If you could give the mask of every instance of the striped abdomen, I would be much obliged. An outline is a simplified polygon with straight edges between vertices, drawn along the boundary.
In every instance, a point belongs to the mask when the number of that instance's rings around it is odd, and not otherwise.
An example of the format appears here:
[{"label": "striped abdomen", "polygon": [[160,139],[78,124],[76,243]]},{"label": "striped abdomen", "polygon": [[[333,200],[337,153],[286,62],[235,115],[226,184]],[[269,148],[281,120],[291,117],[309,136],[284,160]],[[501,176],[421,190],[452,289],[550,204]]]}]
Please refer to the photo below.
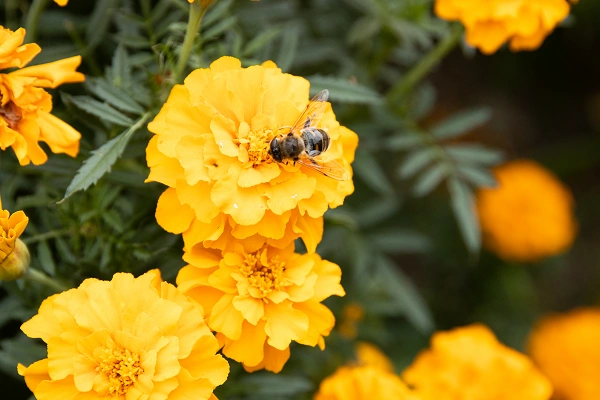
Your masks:
[{"label": "striped abdomen", "polygon": [[316,156],[325,151],[329,148],[330,143],[330,139],[326,131],[318,128],[306,128],[301,131],[303,140],[305,145],[305,150],[308,155],[312,157]]}]

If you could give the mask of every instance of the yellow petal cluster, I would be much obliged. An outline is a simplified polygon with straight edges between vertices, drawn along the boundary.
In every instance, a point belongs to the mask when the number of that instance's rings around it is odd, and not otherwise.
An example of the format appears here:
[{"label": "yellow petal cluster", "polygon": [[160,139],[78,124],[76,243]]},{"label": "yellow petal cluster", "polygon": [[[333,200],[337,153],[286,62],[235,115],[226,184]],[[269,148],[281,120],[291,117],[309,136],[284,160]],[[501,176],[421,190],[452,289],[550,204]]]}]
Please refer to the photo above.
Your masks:
[{"label": "yellow petal cluster", "polygon": [[0,71],[9,68],[19,68],[9,73],[0,73],[0,149],[5,150],[11,146],[21,165],[33,164],[37,165],[45,163],[48,157],[38,142],[45,142],[53,153],[65,153],[75,158],[79,150],[80,133],[52,114],[52,97],[43,88],[55,88],[64,83],[81,82],[85,79],[84,75],[75,71],[81,62],[81,57],[77,56],[49,63],[24,68],[41,50],[37,44],[22,44],[25,36],[25,30],[21,28],[14,32],[0,25]]},{"label": "yellow petal cluster", "polygon": [[237,243],[233,252],[210,250],[197,246],[183,256],[189,264],[179,271],[177,282],[179,290],[194,299],[206,310],[208,326],[217,333],[217,337],[223,345],[223,354],[241,363],[249,371],[264,369],[278,373],[290,356],[290,345],[293,340],[303,345],[325,347],[324,336],[328,335],[336,322],[330,310],[320,302],[333,295],[344,296],[345,292],[340,284],[341,270],[337,265],[322,259],[316,253],[296,254],[293,243],[283,249],[266,245],[250,253]]},{"label": "yellow petal cluster", "polygon": [[556,397],[565,400],[587,400],[600,399],[600,344],[600,307],[580,309],[564,314],[550,316],[542,320],[535,328],[529,339],[529,353],[542,372],[549,378],[554,386]]},{"label": "yellow petal cluster", "polygon": [[314,400],[362,400],[366,399],[389,400],[417,400],[419,399],[405,384],[397,375],[370,365],[362,366],[345,366],[341,367],[332,375],[322,381],[318,391],[314,397]]},{"label": "yellow petal cluster", "polygon": [[394,366],[390,359],[376,346],[370,343],[366,342],[358,342],[355,349],[357,361],[358,365],[367,365],[375,367],[383,371],[394,372]]},{"label": "yellow petal cluster", "polygon": [[117,273],[110,282],[87,278],[79,287],[47,298],[41,305],[37,315],[22,325],[23,332],[30,337],[42,339],[48,346],[48,357],[27,367],[19,365],[18,370],[37,399],[53,400],[76,399],[138,400],[151,399],[185,400],[190,399],[214,399],[213,389],[225,381],[229,372],[229,365],[222,356],[215,354],[220,349],[217,340],[204,322],[204,313],[199,305],[183,295],[172,285],[161,281],[158,270],[153,270],[135,279],[131,274]]},{"label": "yellow petal cluster", "polygon": [[516,160],[499,167],[494,170],[498,183],[498,188],[480,190],[477,195],[477,206],[485,247],[507,260],[525,262],[531,262],[563,252],[570,247],[575,238],[577,227],[573,213],[573,199],[569,189],[550,172],[535,162],[528,160]]},{"label": "yellow petal cluster", "polygon": [[23,232],[27,225],[29,220],[23,211],[18,211],[12,214],[2,208],[2,203],[0,198],[0,281],[7,281],[16,279],[22,276],[26,271],[29,265],[29,252],[26,246],[19,238]]},{"label": "yellow petal cluster", "polygon": [[[147,128],[155,134],[147,148],[147,161],[150,171],[147,181],[161,182],[169,187],[159,199],[156,214],[157,221],[166,231],[182,234],[187,249],[201,242],[204,247],[232,251],[235,243],[242,244],[247,250],[256,251],[266,244],[283,249],[301,236],[310,252],[314,252],[323,234],[323,214],[327,209],[339,206],[354,189],[352,181],[337,181],[300,165],[276,163],[268,153],[270,141],[283,131],[279,128],[292,125],[309,103],[309,83],[306,79],[283,73],[271,62],[242,69],[239,59],[223,57],[210,64],[210,68],[194,70],[185,80],[184,84],[175,86],[162,110]],[[357,135],[337,122],[331,108],[328,104],[319,126],[326,129],[331,139],[328,157],[340,163],[351,173],[350,167],[358,141]]]},{"label": "yellow petal cluster", "polygon": [[466,41],[486,54],[495,53],[504,43],[509,42],[509,46],[512,51],[531,50],[537,49],[558,24],[568,16],[570,9],[568,0],[435,0],[435,12],[440,18],[452,21],[459,20],[466,28]]},{"label": "yellow petal cluster", "polygon": [[405,382],[417,392],[421,400],[549,400],[552,393],[552,387],[548,379],[541,374],[526,356],[501,344],[487,327],[478,324],[443,332],[438,332],[433,335],[431,342],[431,348],[420,353],[409,367],[404,371],[402,376]]}]

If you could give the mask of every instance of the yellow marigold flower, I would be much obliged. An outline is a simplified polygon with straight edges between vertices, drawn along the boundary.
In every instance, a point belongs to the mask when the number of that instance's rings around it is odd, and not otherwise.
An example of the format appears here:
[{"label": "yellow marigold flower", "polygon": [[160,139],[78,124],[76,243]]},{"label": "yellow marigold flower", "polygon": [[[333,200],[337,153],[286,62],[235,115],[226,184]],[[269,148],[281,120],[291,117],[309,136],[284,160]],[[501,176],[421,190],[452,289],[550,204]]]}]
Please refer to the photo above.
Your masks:
[{"label": "yellow marigold flower", "polygon": [[21,28],[14,32],[0,26],[0,70],[15,67],[20,69],[7,73],[0,73],[0,149],[5,150],[11,146],[22,166],[31,162],[36,165],[45,163],[48,157],[38,143],[45,142],[53,153],[65,153],[74,158],[78,153],[80,134],[69,125],[51,114],[52,108],[52,96],[42,88],[55,88],[64,83],[81,82],[85,79],[84,75],[75,71],[81,61],[81,57],[77,56],[45,64],[24,68],[41,50],[37,44],[22,44],[25,36],[25,30]]},{"label": "yellow marigold flower", "polygon": [[343,307],[342,311],[341,322],[337,325],[337,329],[340,335],[348,339],[353,339],[357,337],[358,333],[358,323],[363,320],[365,314],[365,310],[360,304],[356,303],[349,303]]},{"label": "yellow marigold flower", "polygon": [[316,253],[302,254],[295,253],[293,243],[282,250],[267,245],[254,252],[245,251],[239,243],[232,252],[202,249],[199,245],[183,256],[189,264],[180,271],[177,278],[178,288],[202,305],[207,313],[209,327],[217,333],[217,338],[224,344],[223,353],[228,357],[242,363],[247,371],[262,369],[279,372],[290,356],[289,346],[292,341],[311,346],[319,345],[322,350],[325,346],[324,337],[329,334],[335,323],[334,315],[321,302],[332,295],[344,296],[345,292],[340,284],[341,270],[337,265],[322,259]]},{"label": "yellow marigold flower", "polygon": [[540,373],[526,356],[501,344],[487,327],[477,324],[444,332],[434,333],[431,342],[431,348],[420,353],[409,367],[403,373],[404,381],[416,390],[422,400],[521,400],[548,400],[552,393],[552,387],[549,381]]},{"label": "yellow marigold flower", "polygon": [[525,262],[534,261],[563,252],[570,247],[575,238],[577,227],[573,213],[573,199],[569,190],[550,172],[535,162],[528,160],[516,160],[499,167],[494,170],[499,185],[497,188],[480,190],[477,195],[477,207],[485,246],[506,260]]},{"label": "yellow marigold flower", "polygon": [[549,316],[541,321],[534,330],[529,339],[529,352],[540,369],[551,381],[554,386],[556,397],[565,400],[587,400],[600,399],[600,325],[600,308],[596,307],[576,310],[566,314]]},{"label": "yellow marigold flower", "polygon": [[67,5],[69,0],[54,0],[55,3],[62,7],[66,6]]},{"label": "yellow marigold flower", "polygon": [[37,315],[22,325],[23,332],[30,337],[42,339],[48,346],[48,357],[27,367],[19,364],[18,370],[37,399],[55,400],[70,399],[117,399],[121,400],[166,399],[172,400],[205,399],[215,400],[213,389],[225,381],[229,372],[228,362],[216,352],[220,349],[217,340],[204,322],[204,313],[199,305],[185,296],[172,285],[161,281],[159,270],[153,270],[137,278],[125,273],[116,273],[111,281],[87,279],[77,288],[47,298],[41,305]]},{"label": "yellow marigold flower", "polygon": [[364,342],[358,342],[355,349],[357,361],[358,365],[366,365],[375,367],[383,371],[394,372],[394,365],[386,355],[376,346],[370,343]]},{"label": "yellow marigold flower", "polygon": [[313,400],[362,400],[366,399],[389,400],[417,400],[419,399],[405,384],[398,376],[390,372],[378,368],[374,366],[360,366],[354,367],[348,366],[344,366],[339,368],[334,374],[328,377],[321,382],[319,389]]},{"label": "yellow marigold flower", "polygon": [[[324,212],[330,207],[338,207],[354,189],[352,181],[337,181],[300,165],[276,163],[268,153],[271,139],[285,131],[278,128],[292,125],[307,106],[309,99],[309,83],[306,79],[283,73],[271,62],[242,69],[239,59],[224,56],[211,64],[210,68],[194,70],[185,80],[184,85],[176,85],[157,117],[147,128],[156,134],[147,146],[147,161],[151,171],[147,181],[157,181],[169,186],[159,199],[156,214],[157,221],[166,231],[182,234],[187,248],[201,242],[204,247],[232,251],[234,243],[242,243],[246,249],[259,250],[265,243],[282,249],[301,236],[309,251],[313,253],[322,236]],[[329,104],[318,127],[326,128],[332,143],[326,154],[344,166],[349,172],[358,140],[357,135],[337,122]]]},{"label": "yellow marigold flower", "polygon": [[536,50],[544,40],[569,13],[570,7],[568,0],[436,0],[435,11],[440,18],[453,21],[458,19],[466,28],[466,41],[486,54],[495,53],[505,42],[509,41],[511,51],[530,50]]},{"label": "yellow marigold flower", "polygon": [[20,278],[26,272],[29,265],[30,257],[27,247],[19,238],[28,224],[28,218],[23,211],[17,211],[11,215],[8,210],[2,210],[2,202],[0,198],[0,281],[8,281]]}]

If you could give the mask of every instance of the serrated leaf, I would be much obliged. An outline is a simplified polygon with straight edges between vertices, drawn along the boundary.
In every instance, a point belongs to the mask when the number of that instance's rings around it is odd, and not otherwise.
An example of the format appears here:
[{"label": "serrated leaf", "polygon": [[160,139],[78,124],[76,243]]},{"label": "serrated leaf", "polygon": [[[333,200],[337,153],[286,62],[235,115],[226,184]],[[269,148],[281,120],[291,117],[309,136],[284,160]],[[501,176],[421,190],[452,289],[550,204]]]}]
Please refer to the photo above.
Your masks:
[{"label": "serrated leaf", "polygon": [[127,126],[133,124],[133,120],[106,103],[103,103],[87,96],[72,96],[64,94],[62,95],[74,106],[80,109],[105,121],[121,126]]},{"label": "serrated leaf", "polygon": [[381,28],[379,20],[370,16],[366,16],[356,21],[350,30],[347,36],[347,40],[349,44],[355,44],[359,43],[364,42],[371,39]]},{"label": "serrated leaf", "polygon": [[85,161],[71,182],[67,189],[64,197],[58,204],[63,202],[74,193],[80,190],[85,190],[89,187],[97,182],[105,173],[109,172],[112,166],[123,152],[128,142],[132,136],[149,118],[150,114],[146,112],[134,125],[106,143],[96,150],[92,152],[92,156]]},{"label": "serrated leaf", "polygon": [[452,208],[460,229],[462,235],[467,248],[471,254],[478,254],[481,244],[481,234],[479,222],[475,207],[474,198],[472,193],[468,186],[456,178],[448,179],[448,188],[450,195]]},{"label": "serrated leaf", "polygon": [[144,109],[127,93],[121,89],[110,84],[106,80],[99,78],[88,78],[85,83],[86,87],[94,94],[111,105],[123,111],[133,113],[140,115],[144,113]]},{"label": "serrated leaf", "polygon": [[426,149],[421,149],[408,154],[408,155],[404,161],[398,169],[398,177],[405,179],[410,178],[430,163],[435,157],[434,151],[430,148],[424,148]]},{"label": "serrated leaf", "polygon": [[414,147],[423,143],[421,136],[416,133],[410,132],[406,132],[392,136],[386,140],[385,148],[388,150],[395,151],[408,149]]},{"label": "serrated leaf", "polygon": [[440,163],[432,166],[426,170],[418,177],[416,182],[413,187],[413,193],[416,197],[420,197],[424,196],[428,194],[437,187],[440,183],[447,175],[448,171],[445,165]]},{"label": "serrated leaf", "polygon": [[37,253],[38,261],[43,270],[49,274],[49,275],[54,276],[56,271],[56,266],[54,261],[49,247],[46,241],[41,241],[37,247]]},{"label": "serrated leaf", "polygon": [[328,89],[330,93],[330,100],[349,103],[364,104],[380,104],[383,98],[380,94],[372,89],[358,83],[351,82],[347,79],[336,77],[315,75],[307,78],[311,84],[311,94],[316,94],[319,90]]},{"label": "serrated leaf", "polygon": [[86,31],[87,45],[88,49],[92,49],[100,44],[109,26],[113,14],[118,4],[118,0],[98,0],[95,5],[94,9],[87,25],[86,26]]},{"label": "serrated leaf", "polygon": [[488,148],[477,144],[466,144],[462,145],[457,145],[445,146],[445,150],[449,156],[456,160],[459,164],[462,163],[489,165],[493,165],[497,164],[503,160],[503,153],[497,150]]},{"label": "serrated leaf", "polygon": [[459,174],[466,180],[478,187],[487,187],[492,188],[497,186],[497,182],[495,178],[490,171],[485,169],[473,166],[465,165],[459,165],[458,170]]},{"label": "serrated leaf", "polygon": [[128,54],[124,47],[120,44],[115,51],[112,60],[112,75],[113,85],[117,87],[124,87],[131,82],[131,72]]},{"label": "serrated leaf", "polygon": [[475,128],[488,122],[492,115],[490,109],[486,108],[476,108],[458,113],[442,121],[431,129],[431,133],[438,139],[445,139],[461,135]]},{"label": "serrated leaf", "polygon": [[278,36],[281,32],[281,27],[270,27],[260,33],[247,43],[242,52],[243,57],[248,57],[254,54],[265,46]]},{"label": "serrated leaf", "polygon": [[394,189],[382,168],[373,156],[366,151],[359,149],[356,153],[356,157],[353,166],[354,172],[370,187],[377,192],[385,194],[390,194],[394,192]]}]

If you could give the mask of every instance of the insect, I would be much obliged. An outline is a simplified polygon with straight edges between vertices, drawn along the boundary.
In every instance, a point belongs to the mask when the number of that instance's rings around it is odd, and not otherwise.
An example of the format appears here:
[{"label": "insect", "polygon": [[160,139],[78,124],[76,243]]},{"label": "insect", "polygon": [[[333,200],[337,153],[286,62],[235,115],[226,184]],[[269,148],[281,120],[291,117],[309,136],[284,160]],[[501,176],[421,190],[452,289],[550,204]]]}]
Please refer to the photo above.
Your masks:
[{"label": "insect", "polygon": [[306,108],[291,127],[283,127],[279,129],[289,128],[289,133],[275,136],[270,143],[269,152],[275,161],[281,163],[293,162],[297,163],[337,180],[349,180],[349,175],[342,165],[333,160],[326,161],[321,155],[329,148],[331,140],[326,130],[317,127],[324,111],[329,94],[328,90],[322,90],[313,97]]}]

